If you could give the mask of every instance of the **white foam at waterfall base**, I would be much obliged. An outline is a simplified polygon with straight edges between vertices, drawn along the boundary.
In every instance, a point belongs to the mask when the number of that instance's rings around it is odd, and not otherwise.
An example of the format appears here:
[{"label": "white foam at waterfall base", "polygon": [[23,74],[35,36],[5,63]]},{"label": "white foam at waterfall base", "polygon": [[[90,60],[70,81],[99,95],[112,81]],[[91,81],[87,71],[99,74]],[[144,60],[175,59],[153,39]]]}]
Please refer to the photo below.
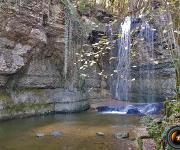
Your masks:
[{"label": "white foam at waterfall base", "polygon": [[125,111],[104,111],[106,112],[102,112],[102,114],[115,114],[124,115],[128,113]]},{"label": "white foam at waterfall base", "polygon": [[[109,107],[109,110],[100,111],[100,113],[105,114],[112,114],[127,115],[127,114],[134,115],[155,115],[159,114],[162,108],[163,108],[163,104],[161,103],[150,103],[146,104],[144,103],[140,103],[138,104],[128,105],[124,107],[122,107],[117,110],[116,110],[118,108]],[[128,113],[129,109],[130,111],[133,110],[134,112],[135,113],[131,112],[133,113]],[[111,109],[115,109],[115,110],[113,110]]]}]

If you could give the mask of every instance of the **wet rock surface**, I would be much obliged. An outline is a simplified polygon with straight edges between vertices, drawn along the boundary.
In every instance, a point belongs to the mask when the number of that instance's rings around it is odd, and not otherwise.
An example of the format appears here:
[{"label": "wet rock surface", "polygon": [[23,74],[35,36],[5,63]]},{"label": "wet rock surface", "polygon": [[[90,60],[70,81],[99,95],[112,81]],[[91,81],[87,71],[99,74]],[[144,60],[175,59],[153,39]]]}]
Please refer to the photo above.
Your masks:
[{"label": "wet rock surface", "polygon": [[51,136],[56,138],[61,136],[63,134],[59,131],[52,131],[50,134]]},{"label": "wet rock surface", "polygon": [[[65,41],[64,40],[65,29],[64,24],[64,7],[59,1],[55,0],[50,2],[47,0],[43,1],[23,0],[21,1],[2,1],[0,5],[0,62],[0,86],[5,94],[0,95],[0,101],[2,101],[0,113],[0,118],[12,118],[19,115],[22,116],[49,113],[57,110],[63,112],[63,111],[68,112],[69,111],[73,112],[85,110],[89,108],[89,104],[85,100],[84,96],[80,96],[80,92],[76,93],[77,90],[72,90],[67,86],[67,90],[63,91],[65,84],[63,72],[64,62]],[[8,98],[3,95],[9,95]],[[72,98],[73,104],[70,104]],[[54,107],[55,103],[58,105]],[[13,111],[18,110],[17,113]]]},{"label": "wet rock surface", "polygon": [[149,138],[150,137],[146,128],[147,127],[137,127],[135,131],[136,137],[138,139]]},{"label": "wet rock surface", "polygon": [[115,138],[117,139],[120,139],[129,138],[129,133],[127,132],[119,132],[115,134]]},{"label": "wet rock surface", "polygon": [[[60,49],[65,45],[62,39],[61,46],[58,48],[54,46],[57,44],[56,40],[52,41],[51,38],[55,38],[63,39],[63,35],[64,34],[63,15],[62,13],[63,9],[61,5],[57,2],[54,4],[50,4],[46,1],[42,2],[43,1],[36,2],[32,1],[28,1],[23,0],[20,5],[18,1],[14,3],[7,1],[1,2],[0,9],[1,14],[0,17],[1,22],[0,29],[0,62],[1,60],[0,69],[0,75],[3,74],[7,75],[16,73],[24,67],[28,68],[28,64],[31,59],[36,57],[39,54],[41,54],[41,57],[50,55],[46,52],[51,53],[50,57],[53,57],[53,53],[58,52],[57,54],[63,53],[63,49]],[[47,26],[45,27],[43,23],[43,14],[47,14],[51,11],[51,16],[48,16]],[[51,31],[56,27],[56,33]],[[62,14],[61,18],[56,14]],[[51,35],[47,34],[51,33]],[[54,10],[52,11],[50,9]]]},{"label": "wet rock surface", "polygon": [[101,137],[105,136],[105,133],[101,132],[97,132],[96,135],[99,136],[103,136]]},{"label": "wet rock surface", "polygon": [[36,137],[38,138],[42,138],[46,135],[43,133],[36,133]]},{"label": "wet rock surface", "polygon": [[156,150],[156,144],[154,140],[152,139],[144,139],[142,140],[143,144],[142,149],[145,150]]}]

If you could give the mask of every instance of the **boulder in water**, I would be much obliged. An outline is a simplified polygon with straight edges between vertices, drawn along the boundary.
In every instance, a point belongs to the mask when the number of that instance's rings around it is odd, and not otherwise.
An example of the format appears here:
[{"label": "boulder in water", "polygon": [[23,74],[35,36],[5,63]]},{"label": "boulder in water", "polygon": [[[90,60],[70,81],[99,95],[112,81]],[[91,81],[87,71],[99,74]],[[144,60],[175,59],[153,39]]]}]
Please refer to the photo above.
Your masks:
[{"label": "boulder in water", "polygon": [[129,137],[129,133],[127,132],[119,132],[115,134],[115,138],[117,139],[121,139],[128,138]]},{"label": "boulder in water", "polygon": [[58,137],[62,135],[63,134],[59,131],[53,131],[49,134],[54,137]]},{"label": "boulder in water", "polygon": [[97,132],[96,135],[99,136],[104,136],[106,135],[102,132]]},{"label": "boulder in water", "polygon": [[134,115],[138,114],[142,114],[141,113],[137,107],[131,105],[126,108],[127,110],[127,114],[136,114]]},{"label": "boulder in water", "polygon": [[41,138],[45,136],[45,134],[43,133],[36,133],[36,137],[39,138]]}]

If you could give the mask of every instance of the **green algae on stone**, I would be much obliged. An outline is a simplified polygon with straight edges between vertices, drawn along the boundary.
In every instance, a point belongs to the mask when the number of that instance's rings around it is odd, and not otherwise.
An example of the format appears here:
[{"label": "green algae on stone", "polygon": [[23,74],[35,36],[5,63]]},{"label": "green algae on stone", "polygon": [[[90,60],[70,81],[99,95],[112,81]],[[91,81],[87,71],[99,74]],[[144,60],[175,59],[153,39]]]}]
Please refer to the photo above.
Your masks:
[{"label": "green algae on stone", "polygon": [[33,110],[36,112],[37,110],[37,112],[43,109],[46,109],[50,107],[50,104],[35,104],[25,103],[15,104],[11,102],[12,103],[7,103],[5,107],[5,112],[10,114],[22,112],[25,112]]},{"label": "green algae on stone", "polygon": [[31,88],[27,88],[25,89],[21,89],[17,91],[21,93],[31,92],[37,96],[40,96],[44,94],[44,91],[45,89]]},{"label": "green algae on stone", "polygon": [[0,102],[5,102],[10,100],[11,98],[12,97],[8,94],[10,93],[8,93],[4,90],[0,90]]}]

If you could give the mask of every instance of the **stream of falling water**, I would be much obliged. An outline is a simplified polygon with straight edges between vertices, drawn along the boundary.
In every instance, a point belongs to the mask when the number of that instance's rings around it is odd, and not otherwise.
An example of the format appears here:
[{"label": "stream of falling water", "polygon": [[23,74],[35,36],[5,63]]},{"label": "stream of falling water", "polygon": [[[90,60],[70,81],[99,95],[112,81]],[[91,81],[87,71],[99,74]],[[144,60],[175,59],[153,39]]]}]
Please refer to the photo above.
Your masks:
[{"label": "stream of falling water", "polygon": [[128,93],[130,86],[129,77],[130,79],[130,62],[131,64],[130,57],[130,44],[131,36],[130,38],[131,22],[131,17],[127,16],[129,17],[126,17],[124,23],[122,23],[120,29],[119,33],[121,36],[120,40],[119,38],[118,41],[118,64],[116,69],[117,73],[117,80],[115,92],[115,98],[119,100],[126,100],[126,102],[129,98],[129,93]]},{"label": "stream of falling water", "polygon": [[73,33],[75,29],[75,22],[73,18],[73,16],[75,16],[77,14],[72,2],[68,0],[66,0],[65,3],[66,5],[64,13],[65,15],[65,31],[64,35],[65,39],[65,43],[64,60],[64,71],[65,89],[67,90],[74,91],[74,83],[75,79],[74,79],[76,75],[75,72],[76,72],[74,67],[73,70],[71,67],[73,66],[75,62],[74,61],[74,57],[75,49],[73,40],[74,36]]},{"label": "stream of falling water", "polygon": [[[106,33],[110,42],[110,45],[112,48],[113,44],[113,33],[112,24],[110,24],[112,23],[108,24],[107,29],[107,33]],[[113,74],[111,74],[111,73],[113,69],[112,68],[112,64],[110,64],[110,73],[109,71],[110,77],[110,83],[112,86],[113,81],[112,83],[113,79]],[[113,89],[111,85],[110,87],[111,99],[112,97]],[[110,56],[113,56],[112,49],[110,52]],[[112,103],[110,98],[110,100],[110,106]]]},{"label": "stream of falling water", "polygon": [[69,51],[71,48],[71,39],[72,35],[71,24],[71,20],[69,18],[69,13],[67,9],[65,11],[65,45],[64,60],[64,77],[66,81],[67,75],[68,61],[68,55]]},{"label": "stream of falling water", "polygon": [[[139,46],[140,44],[139,51],[139,68],[140,66],[139,73],[139,102],[143,102],[145,101],[150,102],[154,102],[155,88],[155,75],[154,71],[155,67],[154,62],[155,62],[154,53],[154,37],[155,29],[150,25],[142,18],[142,23],[140,29],[139,37],[140,41]],[[131,49],[131,17],[127,16],[129,17],[126,17],[124,22],[121,24],[120,28],[119,33],[121,36],[118,40],[118,61],[116,69],[117,75],[117,81],[115,87],[115,98],[119,100],[126,100],[124,101],[130,100],[131,96],[131,91],[130,93],[131,85],[132,80],[137,80],[135,79],[131,79],[131,53],[130,55]]]},{"label": "stream of falling water", "polygon": [[154,66],[154,33],[155,29],[148,24],[145,20],[141,19],[143,20],[141,27],[140,34],[140,39],[143,41],[144,45],[141,49],[141,47],[139,48],[140,50],[139,54],[140,56],[140,64],[141,64],[139,72],[140,76],[140,92],[142,92],[138,94],[140,94],[140,99],[142,102],[143,98],[142,96],[144,92],[145,94],[146,92],[147,101],[150,102],[154,102],[154,94],[156,93],[153,93],[155,88],[154,85],[155,87]]}]

